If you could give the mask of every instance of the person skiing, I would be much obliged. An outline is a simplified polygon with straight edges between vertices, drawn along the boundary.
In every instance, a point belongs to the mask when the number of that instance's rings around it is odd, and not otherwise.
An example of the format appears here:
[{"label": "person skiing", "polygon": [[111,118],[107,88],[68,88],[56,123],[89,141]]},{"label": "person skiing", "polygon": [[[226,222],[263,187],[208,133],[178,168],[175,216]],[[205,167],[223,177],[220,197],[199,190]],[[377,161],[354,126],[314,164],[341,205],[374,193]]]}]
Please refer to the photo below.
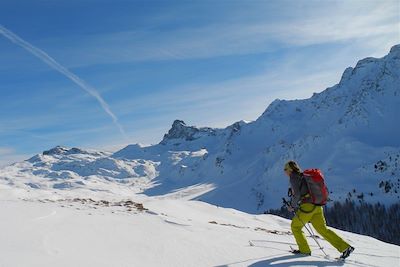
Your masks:
[{"label": "person skiing", "polygon": [[291,223],[291,229],[298,246],[298,250],[292,250],[293,253],[298,254],[311,255],[311,251],[304,234],[302,230],[306,223],[310,222],[319,234],[342,254],[340,258],[347,258],[354,250],[354,248],[331,230],[327,228],[322,205],[313,204],[313,201],[309,187],[302,171],[298,164],[294,161],[288,161],[284,167],[284,171],[290,180],[290,184],[289,193],[291,190],[291,200],[290,205],[287,206],[288,210],[295,213]]}]

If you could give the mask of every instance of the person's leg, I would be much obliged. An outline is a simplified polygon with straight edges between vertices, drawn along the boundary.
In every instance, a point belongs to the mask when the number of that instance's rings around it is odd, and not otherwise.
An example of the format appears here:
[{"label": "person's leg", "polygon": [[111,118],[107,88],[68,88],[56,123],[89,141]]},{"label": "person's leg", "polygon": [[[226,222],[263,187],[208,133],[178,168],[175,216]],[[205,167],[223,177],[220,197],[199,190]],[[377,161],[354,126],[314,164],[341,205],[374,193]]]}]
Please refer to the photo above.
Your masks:
[{"label": "person's leg", "polygon": [[321,206],[317,206],[315,211],[310,221],[313,226],[319,234],[333,246],[340,252],[342,252],[346,250],[346,249],[350,247],[350,245],[346,242],[334,232],[331,230],[327,228],[326,223],[323,212],[323,208]]},{"label": "person's leg", "polygon": [[[309,213],[301,212],[303,211],[298,210],[292,220],[291,226],[292,232],[295,238],[297,244],[301,253],[307,254],[311,253],[311,251],[308,244],[302,229],[307,222],[309,222],[309,221],[312,216],[313,212]],[[302,206],[303,209],[303,205],[306,205],[304,203]]]}]

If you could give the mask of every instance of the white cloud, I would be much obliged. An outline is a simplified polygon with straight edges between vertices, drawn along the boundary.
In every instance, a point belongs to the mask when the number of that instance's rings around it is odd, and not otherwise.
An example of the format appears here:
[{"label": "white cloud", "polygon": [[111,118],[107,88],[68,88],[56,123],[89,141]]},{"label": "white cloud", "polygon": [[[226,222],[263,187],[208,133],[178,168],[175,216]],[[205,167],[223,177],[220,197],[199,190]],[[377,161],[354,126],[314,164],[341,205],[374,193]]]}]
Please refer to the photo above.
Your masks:
[{"label": "white cloud", "polygon": [[14,148],[8,147],[0,147],[0,167],[3,167],[15,162],[21,161],[25,159],[27,159],[28,155],[22,154],[17,153]]},{"label": "white cloud", "polygon": [[191,59],[216,57],[230,55],[252,54],[273,51],[277,48],[308,45],[351,42],[358,41],[358,45],[372,47],[371,40],[380,40],[376,45],[381,47],[381,52],[386,51],[391,46],[400,42],[399,29],[399,14],[400,10],[398,1],[358,1],[349,3],[344,1],[336,2],[331,1],[326,3],[318,2],[313,6],[309,6],[306,13],[301,6],[288,7],[287,13],[293,15],[285,20],[269,20],[267,12],[263,19],[251,19],[251,14],[260,11],[252,10],[248,16],[239,17],[234,21],[230,21],[222,16],[219,22],[200,26],[187,26],[165,31],[160,31],[153,29],[127,31],[114,33],[105,33],[93,35],[76,36],[76,40],[56,39],[42,41],[50,46],[52,42],[65,45],[52,48],[52,52],[60,56],[63,62],[73,66],[155,60]]},{"label": "white cloud", "polygon": [[[311,73],[305,74],[297,71],[296,66],[286,69],[285,65],[272,72],[266,72],[256,75],[215,83],[208,83],[193,85],[186,85],[145,96],[139,96],[133,99],[124,100],[115,104],[120,115],[125,115],[146,112],[156,112],[158,119],[162,118],[169,119],[168,124],[175,119],[188,119],[194,123],[206,126],[223,127],[241,119],[252,120],[256,119],[275,98],[284,98],[289,99],[310,97],[313,92],[320,91],[340,80],[340,76],[334,71],[321,71],[317,73]],[[291,80],[286,78],[291,76]]]},{"label": "white cloud", "polygon": [[14,149],[13,149],[9,147],[0,147],[0,155],[3,156],[1,155],[5,155],[9,154],[14,153]]}]

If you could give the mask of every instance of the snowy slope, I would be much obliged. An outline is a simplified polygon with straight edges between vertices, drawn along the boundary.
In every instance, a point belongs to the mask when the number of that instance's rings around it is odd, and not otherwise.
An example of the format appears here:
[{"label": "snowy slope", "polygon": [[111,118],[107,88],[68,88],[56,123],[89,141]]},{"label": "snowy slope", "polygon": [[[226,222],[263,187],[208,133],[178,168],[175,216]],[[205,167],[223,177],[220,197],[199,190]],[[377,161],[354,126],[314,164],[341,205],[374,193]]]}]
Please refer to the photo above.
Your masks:
[{"label": "snowy slope", "polygon": [[240,121],[224,129],[200,128],[186,125],[183,121],[177,119],[159,144],[145,147],[137,144],[130,145],[114,154],[70,148],[58,147],[39,154],[24,162],[14,164],[0,170],[0,183],[33,191],[41,189],[50,192],[64,191],[95,192],[130,195],[137,193],[168,198],[193,198],[217,205],[254,213],[259,213],[271,208],[280,207],[280,198],[286,195],[288,181],[282,171],[283,164],[290,159],[298,160],[304,168],[317,167],[322,169],[326,176],[332,200],[357,199],[372,202],[392,203],[400,200],[400,163],[400,126],[397,122],[400,111],[400,44],[393,47],[388,55],[382,58],[367,58],[359,61],[356,66],[345,70],[338,84],[303,100],[275,100],[257,120],[252,122]]},{"label": "snowy slope", "polygon": [[90,267],[113,266],[117,267],[128,266],[198,267],[225,266],[343,266],[398,266],[400,259],[400,248],[369,237],[337,231],[357,249],[345,263],[337,262],[333,258],[339,255],[325,240],[320,240],[331,258],[324,258],[322,253],[309,237],[314,256],[302,257],[292,255],[288,252],[289,246],[294,244],[293,236],[289,232],[289,221],[272,215],[250,215],[236,210],[216,207],[203,202],[168,199],[151,198],[137,194],[129,199],[117,199],[118,196],[99,196],[98,192],[87,193],[81,198],[72,198],[67,195],[72,191],[61,191],[57,194],[48,194],[42,189],[38,189],[34,192],[41,192],[40,197],[35,197],[25,189],[20,189],[0,184],[0,212],[2,216],[0,223],[0,249],[1,253],[0,266],[12,267],[17,266],[43,267],[82,266]]}]

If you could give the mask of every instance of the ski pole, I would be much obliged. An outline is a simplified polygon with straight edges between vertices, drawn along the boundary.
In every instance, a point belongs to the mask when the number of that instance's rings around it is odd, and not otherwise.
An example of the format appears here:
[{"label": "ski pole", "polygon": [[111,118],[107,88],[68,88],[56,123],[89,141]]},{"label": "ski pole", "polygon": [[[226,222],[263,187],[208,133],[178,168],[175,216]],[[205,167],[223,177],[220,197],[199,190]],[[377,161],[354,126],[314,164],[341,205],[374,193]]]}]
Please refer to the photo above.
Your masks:
[{"label": "ski pole", "polygon": [[[311,227],[310,226],[311,232],[308,228],[303,221],[297,214],[294,210],[293,212],[295,215],[297,217],[304,227],[308,232],[322,251],[325,255],[325,256],[329,257],[328,256],[324,250],[323,249],[323,248],[318,241],[315,236],[314,232],[313,232]],[[281,199],[283,199],[283,203],[287,206],[293,208],[289,202],[284,198]]]}]

